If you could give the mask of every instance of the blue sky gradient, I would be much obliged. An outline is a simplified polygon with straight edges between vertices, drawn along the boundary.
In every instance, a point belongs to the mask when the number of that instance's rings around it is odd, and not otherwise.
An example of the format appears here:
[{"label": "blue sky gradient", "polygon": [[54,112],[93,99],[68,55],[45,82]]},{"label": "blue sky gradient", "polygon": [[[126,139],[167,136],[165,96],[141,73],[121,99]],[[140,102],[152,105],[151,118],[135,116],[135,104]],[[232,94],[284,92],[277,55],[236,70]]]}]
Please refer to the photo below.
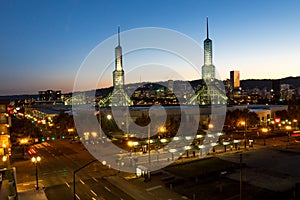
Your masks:
[{"label": "blue sky gradient", "polygon": [[[281,78],[289,76],[299,76],[300,58],[300,28],[299,24],[300,14],[299,10],[300,1],[296,0],[285,1],[281,0],[268,1],[252,0],[209,0],[205,1],[191,0],[154,0],[148,1],[144,0],[96,1],[56,1],[20,0],[16,1],[2,0],[0,4],[0,65],[1,69],[0,78],[0,95],[19,94],[35,94],[38,90],[55,89],[60,89],[64,92],[72,91],[74,79],[79,67],[91,50],[104,40],[116,33],[117,26],[121,25],[122,31],[143,27],[159,27],[172,29],[180,32],[192,38],[202,45],[206,33],[205,26],[205,17],[209,16],[210,26],[210,37],[213,41],[213,59],[220,76],[224,79],[229,77],[229,71],[233,69],[241,71],[241,79],[258,78]],[[191,74],[190,80],[201,78]],[[127,83],[137,81],[140,77],[135,80],[126,80]],[[114,53],[114,48],[107,51]],[[126,73],[126,59],[124,65]]]}]

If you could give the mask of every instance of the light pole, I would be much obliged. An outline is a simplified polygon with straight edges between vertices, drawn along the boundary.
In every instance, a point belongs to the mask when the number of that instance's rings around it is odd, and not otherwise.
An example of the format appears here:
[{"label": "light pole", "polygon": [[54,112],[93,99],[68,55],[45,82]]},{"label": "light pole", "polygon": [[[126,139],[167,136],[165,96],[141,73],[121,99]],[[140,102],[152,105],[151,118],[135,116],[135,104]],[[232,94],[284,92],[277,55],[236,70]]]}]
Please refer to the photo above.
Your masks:
[{"label": "light pole", "polygon": [[240,200],[244,199],[242,197],[242,193],[243,189],[242,189],[243,175],[243,165],[242,161],[243,163],[242,158],[242,154],[240,154]]},{"label": "light pole", "polygon": [[176,149],[171,149],[169,150],[171,153],[172,158],[171,156],[172,160],[173,162],[174,160],[174,154],[176,151]]},{"label": "light pole", "polygon": [[150,123],[148,126],[148,162],[151,163],[150,152],[150,134],[151,136],[150,131]]},{"label": "light pole", "polygon": [[245,128],[244,132],[245,130],[244,135],[244,147],[246,150],[246,134],[247,130],[246,121],[242,121],[241,124],[241,126],[242,124]]},{"label": "light pole", "polygon": [[205,148],[205,145],[200,145],[198,146],[199,150],[199,158],[203,158],[202,157],[203,154],[202,149]]},{"label": "light pole", "polygon": [[293,119],[294,126],[294,130],[297,130],[297,124],[298,120],[297,119]]},{"label": "light pole", "polygon": [[83,166],[74,171],[73,172],[73,199],[76,200],[76,182],[75,184],[76,179],[75,179],[76,177],[76,173],[82,169],[95,162],[99,160],[95,159],[89,162]]},{"label": "light pole", "polygon": [[266,135],[268,132],[268,128],[262,128],[262,130],[264,141],[264,147],[266,144]]},{"label": "light pole", "polygon": [[286,126],[285,128],[287,132],[288,138],[288,145],[290,141],[290,132],[292,128],[291,126]]},{"label": "light pole", "polygon": [[68,131],[68,135],[71,136],[72,134],[72,138],[75,139],[74,128],[68,128],[67,131]]},{"label": "light pole", "polygon": [[39,188],[38,183],[38,165],[37,167],[38,162],[42,161],[41,160],[41,157],[37,156],[38,157],[32,157],[31,160],[35,165],[36,171],[36,190],[40,189]]},{"label": "light pole", "polygon": [[159,154],[159,151],[158,150],[160,145],[159,144],[160,138],[163,137],[161,138],[165,137],[166,129],[166,127],[165,126],[161,126],[158,131],[159,134],[158,134],[156,142],[156,149]]}]

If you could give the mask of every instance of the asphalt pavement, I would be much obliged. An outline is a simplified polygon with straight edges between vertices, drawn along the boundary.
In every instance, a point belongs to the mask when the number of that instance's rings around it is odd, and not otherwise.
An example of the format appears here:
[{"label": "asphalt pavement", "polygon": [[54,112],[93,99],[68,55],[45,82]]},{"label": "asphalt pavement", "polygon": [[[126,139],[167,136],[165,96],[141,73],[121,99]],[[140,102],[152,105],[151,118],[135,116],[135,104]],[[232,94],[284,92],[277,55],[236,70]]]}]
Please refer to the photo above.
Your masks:
[{"label": "asphalt pavement", "polygon": [[[41,158],[41,162],[38,165],[38,170],[39,184],[43,185],[46,189],[40,193],[35,192],[33,195],[40,195],[44,192],[49,200],[64,199],[73,199],[73,171],[79,168],[95,158],[88,152],[87,152],[82,144],[78,143],[72,143],[68,140],[57,140],[55,141],[50,141],[34,145],[33,147]],[[154,185],[148,188],[140,187],[137,185],[132,185],[130,181],[121,179],[115,170],[103,165],[99,161],[95,163],[77,173],[76,176],[76,195],[77,199],[130,199],[139,199],[140,195],[149,199],[164,199],[158,196],[161,192],[162,197],[168,197],[165,195],[172,192],[158,185]],[[35,182],[35,165],[29,160],[24,160],[13,163],[17,170],[17,179],[18,187],[30,187],[29,192],[34,192]],[[263,146],[263,139],[254,144],[254,149],[286,145],[287,144],[286,137],[274,139],[267,139],[267,146]],[[275,162],[279,163],[280,169],[286,168],[289,163],[299,165],[298,159],[293,163],[293,157],[285,155],[279,158],[274,158]],[[233,156],[235,151],[230,151],[227,153],[221,153],[225,148],[216,148],[216,152],[220,152],[223,159],[228,159],[235,162],[237,158]],[[249,164],[264,163],[268,164],[268,161],[264,162],[265,157],[261,157],[259,161],[253,161],[249,160]],[[289,168],[288,172],[292,172],[292,175],[300,176],[298,168]],[[180,199],[184,198],[175,194],[171,199]],[[186,160],[199,158],[199,152],[196,152],[196,157],[187,159]],[[161,155],[160,161],[166,158]],[[255,153],[255,157],[259,158],[259,154]],[[157,192],[155,198],[150,194],[154,194]],[[176,162],[183,162],[184,158]],[[275,167],[267,165],[264,167]],[[249,151],[249,154],[256,151]],[[169,153],[165,156],[170,157]],[[136,194],[132,191],[138,191]],[[268,153],[263,154],[268,156]]]}]

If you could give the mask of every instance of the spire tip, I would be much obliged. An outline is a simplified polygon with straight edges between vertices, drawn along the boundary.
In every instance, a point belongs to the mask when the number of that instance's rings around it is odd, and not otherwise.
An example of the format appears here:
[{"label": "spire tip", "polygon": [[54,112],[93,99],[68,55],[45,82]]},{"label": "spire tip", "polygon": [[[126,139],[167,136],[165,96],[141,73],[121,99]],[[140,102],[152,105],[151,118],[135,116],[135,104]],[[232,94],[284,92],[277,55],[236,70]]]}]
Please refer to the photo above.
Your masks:
[{"label": "spire tip", "polygon": [[208,17],[206,17],[206,21],[207,29],[207,40],[209,37],[209,30],[208,21]]},{"label": "spire tip", "polygon": [[120,46],[120,24],[118,27],[118,46]]}]

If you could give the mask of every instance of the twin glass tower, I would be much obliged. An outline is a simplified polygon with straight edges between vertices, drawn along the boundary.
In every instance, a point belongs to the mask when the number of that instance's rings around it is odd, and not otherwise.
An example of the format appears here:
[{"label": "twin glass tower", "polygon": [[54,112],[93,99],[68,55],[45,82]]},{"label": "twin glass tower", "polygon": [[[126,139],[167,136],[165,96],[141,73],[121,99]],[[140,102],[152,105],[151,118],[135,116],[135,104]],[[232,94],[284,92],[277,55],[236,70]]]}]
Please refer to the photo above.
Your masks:
[{"label": "twin glass tower", "polygon": [[[187,104],[198,104],[202,105],[215,104],[224,104],[226,101],[226,95],[222,93],[222,92],[215,84],[216,79],[215,78],[215,67],[212,61],[212,41],[209,37],[209,33],[208,18],[206,18],[206,28],[207,36],[204,42],[204,64],[202,67],[202,78],[204,82],[205,86],[203,86],[200,90],[196,91],[196,94],[187,101]],[[113,92],[99,102],[100,106],[127,106],[132,105],[130,98],[125,91],[124,86],[124,74],[122,58],[122,48],[120,44],[120,27],[118,27],[118,44],[115,50],[115,69],[113,72]]]}]

